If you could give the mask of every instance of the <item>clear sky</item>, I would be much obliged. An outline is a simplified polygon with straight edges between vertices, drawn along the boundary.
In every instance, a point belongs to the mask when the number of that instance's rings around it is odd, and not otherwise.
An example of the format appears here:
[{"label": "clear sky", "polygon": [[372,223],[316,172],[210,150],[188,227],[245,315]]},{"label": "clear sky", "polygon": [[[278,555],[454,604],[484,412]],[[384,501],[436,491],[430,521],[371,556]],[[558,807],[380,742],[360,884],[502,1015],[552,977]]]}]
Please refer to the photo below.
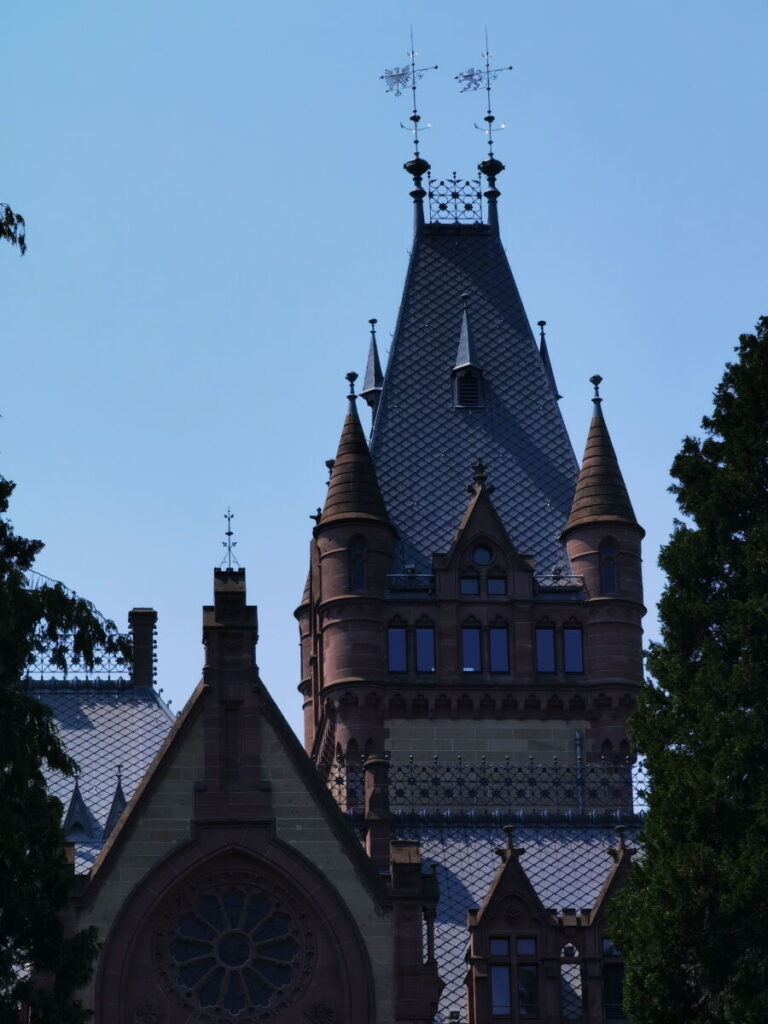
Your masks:
[{"label": "clear sky", "polygon": [[516,66],[496,83],[495,112],[507,125],[496,146],[508,169],[499,180],[502,234],[531,322],[544,318],[564,415],[580,458],[591,413],[589,375],[603,374],[604,409],[639,520],[644,524],[649,637],[657,633],[653,611],[662,583],[654,562],[675,514],[667,470],[684,434],[695,433],[738,336],[768,311],[768,145],[765,61],[768,6],[764,0],[544,0],[473,5],[446,0],[270,4],[247,0],[33,0],[3,5],[1,197],[28,219],[28,254],[0,247],[3,348],[0,388],[0,473],[18,482],[11,515],[19,531],[47,542],[37,567],[81,593],[124,628],[129,607],[151,604],[159,611],[159,682],[178,710],[201,675],[200,606],[211,599],[211,568],[220,562],[227,505],[235,511],[236,554],[248,571],[249,599],[259,604],[261,674],[296,729],[300,726],[297,632],[292,613],[303,591],[312,513],[323,500],[327,460],[335,451],[345,407],[345,372],[364,369],[369,317],[377,316],[384,353],[394,326],[411,236],[410,181],[400,167],[410,153],[407,98],[386,94],[378,75],[405,60],[411,23],[423,63],[440,65],[422,81],[423,151],[437,176],[470,175],[484,154],[481,93],[460,93],[452,76],[481,60],[486,22],[497,62]]}]

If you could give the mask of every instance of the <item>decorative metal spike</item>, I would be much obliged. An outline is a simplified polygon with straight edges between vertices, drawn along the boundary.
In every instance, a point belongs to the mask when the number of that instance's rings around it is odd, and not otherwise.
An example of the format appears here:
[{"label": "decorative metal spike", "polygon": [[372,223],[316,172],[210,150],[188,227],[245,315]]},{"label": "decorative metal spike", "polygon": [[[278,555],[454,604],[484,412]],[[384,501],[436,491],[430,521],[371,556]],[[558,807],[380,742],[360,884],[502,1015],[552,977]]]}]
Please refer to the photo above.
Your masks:
[{"label": "decorative metal spike", "polygon": [[437,65],[427,66],[417,69],[415,59],[418,54],[415,50],[413,39],[413,31],[411,27],[409,59],[409,64],[401,67],[395,66],[379,76],[385,83],[386,92],[390,92],[399,97],[405,89],[410,88],[412,93],[412,113],[409,119],[413,127],[401,123],[401,127],[410,131],[414,137],[414,157],[419,158],[419,131],[430,127],[430,124],[420,126],[421,117],[418,113],[416,91],[418,82],[427,70],[437,70]]},{"label": "decorative metal spike", "polygon": [[591,376],[590,379],[590,383],[592,383],[594,387],[595,392],[593,400],[601,401],[601,399],[599,391],[599,387],[602,382],[603,378],[598,374]]},{"label": "decorative metal spike", "polygon": [[484,68],[476,68],[472,67],[453,77],[461,83],[461,92],[475,91],[484,86],[487,96],[487,111],[484,119],[486,127],[475,124],[475,127],[482,131],[488,136],[489,158],[493,159],[493,134],[505,128],[504,124],[494,126],[495,118],[492,112],[491,103],[491,93],[492,83],[502,71],[514,69],[511,65],[491,68],[490,62],[492,55],[489,49],[487,28],[485,36]]},{"label": "decorative metal spike", "polygon": [[226,540],[222,541],[222,545],[224,546],[226,553],[220,564],[222,568],[226,565],[227,570],[231,570],[233,566],[240,568],[239,563],[234,554],[233,549],[237,546],[237,542],[232,540],[233,534],[231,527],[231,522],[234,516],[229,507],[223,517],[227,520],[227,529],[225,533]]}]

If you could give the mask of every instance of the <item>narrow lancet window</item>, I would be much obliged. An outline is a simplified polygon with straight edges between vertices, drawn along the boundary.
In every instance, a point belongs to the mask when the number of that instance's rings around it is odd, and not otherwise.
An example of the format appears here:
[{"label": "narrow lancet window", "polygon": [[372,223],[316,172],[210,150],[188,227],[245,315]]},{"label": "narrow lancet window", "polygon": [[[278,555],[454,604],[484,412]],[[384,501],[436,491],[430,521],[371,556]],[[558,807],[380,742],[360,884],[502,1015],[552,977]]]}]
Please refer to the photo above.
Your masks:
[{"label": "narrow lancet window", "polygon": [[611,538],[607,538],[601,543],[599,551],[600,593],[604,595],[617,593],[616,547],[615,541]]},{"label": "narrow lancet window", "polygon": [[436,671],[435,646],[435,632],[434,627],[430,626],[426,627],[420,626],[415,629],[416,651],[416,671],[432,673]]},{"label": "narrow lancet window", "polygon": [[350,543],[349,554],[349,579],[350,591],[357,592],[365,590],[367,585],[366,572],[366,547],[364,538],[360,537],[354,537]]},{"label": "narrow lancet window", "polygon": [[393,626],[388,628],[388,667],[390,672],[407,672],[407,635],[405,627]]},{"label": "narrow lancet window", "polygon": [[482,398],[481,379],[478,372],[471,370],[467,370],[455,375],[455,403],[457,407],[466,408],[475,408],[480,407]]},{"label": "narrow lancet window", "polygon": [[554,629],[550,627],[540,627],[536,629],[536,655],[537,671],[544,673],[554,673],[556,669],[555,650]]}]

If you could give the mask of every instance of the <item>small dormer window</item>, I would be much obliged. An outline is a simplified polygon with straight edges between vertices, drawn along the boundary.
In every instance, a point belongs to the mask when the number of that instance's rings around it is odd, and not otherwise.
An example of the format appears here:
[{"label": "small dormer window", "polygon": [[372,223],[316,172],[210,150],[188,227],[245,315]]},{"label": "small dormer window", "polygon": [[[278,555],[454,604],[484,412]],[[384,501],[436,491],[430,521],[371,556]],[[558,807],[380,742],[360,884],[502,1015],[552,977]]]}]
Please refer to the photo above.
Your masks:
[{"label": "small dormer window", "polygon": [[455,381],[455,403],[457,407],[466,408],[477,408],[481,406],[482,392],[480,372],[472,369],[467,369],[456,374]]}]

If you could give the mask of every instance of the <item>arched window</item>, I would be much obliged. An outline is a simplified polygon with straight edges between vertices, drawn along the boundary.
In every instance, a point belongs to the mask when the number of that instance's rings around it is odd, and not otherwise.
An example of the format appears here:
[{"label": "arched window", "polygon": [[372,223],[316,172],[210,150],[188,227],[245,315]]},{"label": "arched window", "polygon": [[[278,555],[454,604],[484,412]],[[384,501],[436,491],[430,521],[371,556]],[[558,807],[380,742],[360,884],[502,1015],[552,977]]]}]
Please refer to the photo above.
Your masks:
[{"label": "arched window", "polygon": [[613,538],[607,538],[600,544],[599,553],[600,594],[613,594],[617,592],[616,544]]},{"label": "arched window", "polygon": [[481,381],[480,376],[475,370],[465,370],[456,376],[455,381],[455,406],[467,408],[479,407],[481,404]]},{"label": "arched window", "polygon": [[349,591],[364,591],[367,585],[366,562],[366,540],[361,536],[356,536],[351,539],[349,550]]}]

